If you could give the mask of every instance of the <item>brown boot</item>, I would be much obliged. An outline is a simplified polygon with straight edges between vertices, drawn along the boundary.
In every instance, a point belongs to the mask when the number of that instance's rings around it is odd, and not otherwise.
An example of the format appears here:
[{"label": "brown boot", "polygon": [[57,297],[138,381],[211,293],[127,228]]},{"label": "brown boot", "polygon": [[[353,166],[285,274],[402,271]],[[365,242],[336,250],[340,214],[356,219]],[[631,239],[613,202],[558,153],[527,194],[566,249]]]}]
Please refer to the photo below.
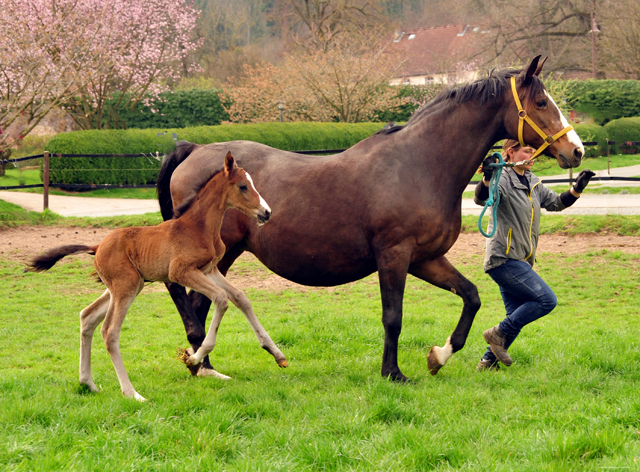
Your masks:
[{"label": "brown boot", "polygon": [[478,372],[487,370],[492,371],[496,371],[500,369],[500,366],[498,360],[490,360],[482,358],[479,362],[476,368]]},{"label": "brown boot", "polygon": [[512,365],[513,361],[509,355],[505,346],[506,340],[504,334],[500,330],[498,326],[496,326],[484,331],[483,335],[485,340],[489,345],[492,352],[498,359],[501,362],[506,366]]}]

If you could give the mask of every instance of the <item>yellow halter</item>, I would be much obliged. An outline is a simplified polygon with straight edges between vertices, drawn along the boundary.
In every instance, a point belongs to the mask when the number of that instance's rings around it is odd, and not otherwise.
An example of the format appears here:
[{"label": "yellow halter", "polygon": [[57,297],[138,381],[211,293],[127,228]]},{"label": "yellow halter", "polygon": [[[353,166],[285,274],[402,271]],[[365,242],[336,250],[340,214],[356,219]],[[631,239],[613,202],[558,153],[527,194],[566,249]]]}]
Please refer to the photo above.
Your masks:
[{"label": "yellow halter", "polygon": [[519,142],[522,147],[526,146],[523,139],[523,126],[525,121],[543,138],[544,142],[534,153],[529,160],[533,160],[545,150],[546,148],[568,132],[574,129],[572,126],[568,126],[554,135],[547,135],[536,125],[523,108],[517,93],[515,76],[511,76],[511,86],[515,103],[518,109],[519,122],[518,127],[518,136]]}]

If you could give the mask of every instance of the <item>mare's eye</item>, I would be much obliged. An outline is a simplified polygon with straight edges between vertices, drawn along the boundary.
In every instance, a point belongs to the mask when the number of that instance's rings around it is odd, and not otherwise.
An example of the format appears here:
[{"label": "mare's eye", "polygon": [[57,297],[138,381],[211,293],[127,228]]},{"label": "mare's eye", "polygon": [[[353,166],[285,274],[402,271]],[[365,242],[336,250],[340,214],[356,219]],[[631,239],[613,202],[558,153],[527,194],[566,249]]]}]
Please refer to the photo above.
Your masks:
[{"label": "mare's eye", "polygon": [[244,184],[239,184],[238,187],[241,192],[246,192],[248,189],[248,187]]},{"label": "mare's eye", "polygon": [[548,103],[546,99],[540,99],[541,100],[537,100],[535,103],[536,108],[541,109],[543,109],[547,107]]}]

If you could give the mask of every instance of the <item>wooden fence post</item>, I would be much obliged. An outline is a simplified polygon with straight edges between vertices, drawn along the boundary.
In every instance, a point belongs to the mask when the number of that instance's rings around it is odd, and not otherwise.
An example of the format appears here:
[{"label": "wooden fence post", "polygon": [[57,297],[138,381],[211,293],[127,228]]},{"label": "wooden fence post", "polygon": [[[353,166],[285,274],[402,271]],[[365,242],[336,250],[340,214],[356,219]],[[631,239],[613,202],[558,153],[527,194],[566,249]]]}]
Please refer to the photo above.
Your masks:
[{"label": "wooden fence post", "polygon": [[607,162],[607,167],[608,175],[610,175],[610,160],[609,141],[608,139],[606,140],[607,144],[606,148]]},{"label": "wooden fence post", "polygon": [[49,208],[49,182],[50,160],[50,152],[45,151],[43,155],[43,190],[44,198],[43,209],[46,210]]}]

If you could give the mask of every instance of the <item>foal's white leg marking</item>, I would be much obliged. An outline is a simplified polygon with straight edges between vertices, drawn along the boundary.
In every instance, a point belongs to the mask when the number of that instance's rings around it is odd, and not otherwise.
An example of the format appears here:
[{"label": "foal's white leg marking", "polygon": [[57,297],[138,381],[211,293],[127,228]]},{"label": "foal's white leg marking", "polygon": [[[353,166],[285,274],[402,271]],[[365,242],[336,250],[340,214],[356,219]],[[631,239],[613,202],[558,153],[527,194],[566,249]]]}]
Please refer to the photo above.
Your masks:
[{"label": "foal's white leg marking", "polygon": [[230,299],[235,306],[242,311],[253,330],[262,348],[268,351],[273,356],[280,367],[288,367],[288,363],[284,354],[280,351],[261,324],[257,318],[252,308],[250,301],[243,292],[235,287],[221,274],[217,268],[214,268],[207,276],[217,285],[225,290]]},{"label": "foal's white leg marking", "polygon": [[[570,143],[573,144],[581,150],[583,157],[585,154],[584,147],[580,139],[575,130],[570,130],[566,135]],[[545,90],[546,95],[558,110],[559,114],[560,114],[562,126],[565,128],[569,126],[568,122],[558,107],[556,103],[549,93]]]},{"label": "foal's white leg marking", "polygon": [[119,338],[122,325],[128,310],[131,305],[144,286],[144,281],[140,278],[135,292],[127,294],[118,294],[112,293],[111,300],[101,332],[104,341],[112,360],[121,388],[122,392],[125,397],[132,397],[139,401],[145,401],[147,400],[136,392],[128,376],[120,353]]},{"label": "foal's white leg marking", "polygon": [[268,204],[257,190],[253,182],[252,178],[249,174],[249,173],[245,171],[247,178],[251,184],[253,189],[257,192],[260,197],[260,202],[263,208],[268,211],[271,212],[271,210]]},{"label": "foal's white leg marking", "polygon": [[436,358],[439,363],[444,366],[453,353],[452,348],[451,341],[451,337],[449,337],[446,342],[444,347],[441,348],[437,346],[433,346],[433,350]]},{"label": "foal's white leg marking", "polygon": [[79,381],[81,385],[86,385],[90,391],[95,392],[99,391],[92,380],[91,369],[91,351],[92,341],[96,327],[102,322],[106,315],[110,300],[110,294],[108,288],[102,295],[91,304],[80,312],[81,328],[80,358],[79,373]]}]

